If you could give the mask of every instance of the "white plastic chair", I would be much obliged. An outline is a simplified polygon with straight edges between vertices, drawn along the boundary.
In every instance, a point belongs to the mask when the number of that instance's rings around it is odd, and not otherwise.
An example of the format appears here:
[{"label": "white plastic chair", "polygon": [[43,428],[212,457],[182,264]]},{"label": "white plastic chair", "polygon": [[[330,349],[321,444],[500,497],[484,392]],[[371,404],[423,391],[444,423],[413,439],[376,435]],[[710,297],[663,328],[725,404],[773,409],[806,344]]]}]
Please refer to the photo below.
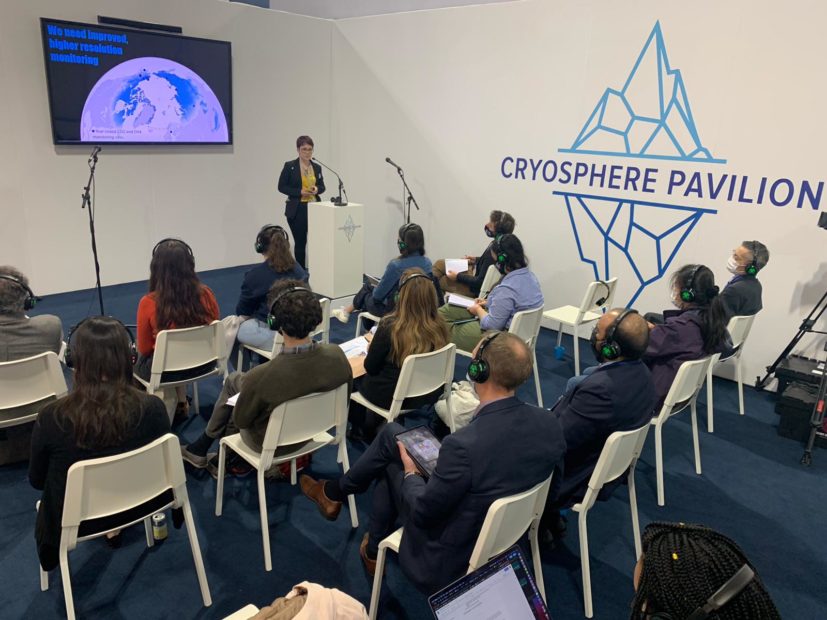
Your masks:
[{"label": "white plastic chair", "polygon": [[707,374],[707,429],[710,433],[714,432],[714,423],[713,416],[714,412],[713,399],[713,369],[719,363],[724,363],[731,360],[735,362],[739,401],[739,414],[744,415],[743,375],[741,359],[742,352],[756,315],[744,315],[742,316],[733,316],[730,320],[727,327],[735,352],[730,356],[722,360],[720,353],[713,355]]},{"label": "white plastic chair", "polygon": [[[227,450],[229,448],[257,470],[257,481],[265,565],[266,571],[272,571],[268,516],[265,491],[265,472],[273,465],[291,462],[291,484],[296,485],[296,459],[331,444],[338,446],[337,462],[341,463],[344,474],[350,469],[345,438],[347,419],[347,383],[333,390],[328,392],[311,394],[282,404],[275,408],[270,415],[261,453],[255,451],[243,441],[239,433],[223,437],[220,442],[215,515],[221,517],[223,505],[224,480]],[[348,501],[353,529],[359,527],[354,496],[349,494]],[[335,436],[328,431],[335,428]]]},{"label": "white plastic chair", "polygon": [[[67,394],[67,387],[60,363],[56,354],[50,351],[31,357],[13,361],[0,363],[0,416],[7,410],[33,404],[50,397],[59,398]],[[7,419],[0,417],[0,428],[5,428],[33,421],[37,418],[38,412],[12,417]]]},{"label": "white plastic chair", "polygon": [[[148,393],[153,395],[160,389],[189,384],[193,384],[193,402],[195,409],[199,409],[197,381],[216,374],[227,378],[227,362],[228,356],[224,334],[224,324],[217,320],[207,325],[178,329],[163,330],[158,333],[152,363],[150,380],[146,381],[135,375],[135,379],[145,386]],[[187,370],[214,362],[214,367],[199,376],[177,381],[162,381],[162,373]],[[170,411],[171,420],[175,411]]]},{"label": "white plastic chair", "polygon": [[456,345],[450,343],[435,352],[410,355],[404,360],[396,386],[390,408],[385,409],[376,405],[357,392],[351,393],[351,400],[363,406],[391,422],[402,413],[409,411],[401,409],[404,399],[426,395],[443,386],[446,401],[451,431],[456,431],[451,398],[451,386],[453,378],[456,352]]},{"label": "white plastic chair", "polygon": [[563,327],[567,326],[572,328],[573,338],[573,349],[575,365],[575,375],[580,375],[579,345],[580,327],[598,320],[602,315],[602,308],[612,308],[617,284],[617,277],[606,281],[594,281],[589,284],[580,306],[566,305],[543,312],[543,317],[558,324],[557,347],[561,346]]},{"label": "white plastic chair", "polygon": [[[541,517],[543,513],[551,481],[551,477],[523,492],[502,498],[493,502],[489,508],[470,558],[467,574],[477,569],[493,557],[501,553],[513,545],[528,531],[536,583],[540,595],[546,600],[538,540],[538,530]],[[369,612],[369,619],[376,620],[387,549],[398,554],[404,529],[400,528],[380,542],[378,552]]]},{"label": "white plastic chair", "polygon": [[223,620],[248,620],[257,614],[260,610],[254,604],[249,604],[244,607],[238,610],[230,615],[225,617]]},{"label": "white plastic chair", "polygon": [[370,320],[377,324],[381,321],[382,318],[367,311],[361,311],[357,316],[356,328],[355,333],[355,337],[359,337],[361,335],[363,320]]},{"label": "white plastic chair", "polygon": [[[208,583],[186,488],[186,480],[178,437],[169,433],[138,449],[118,455],[76,462],[69,468],[65,494],[59,552],[62,581],[68,620],[74,620],[75,616],[67,552],[74,550],[78,543],[144,521],[147,546],[154,546],[151,522],[151,515],[172,508],[182,508],[204,606],[208,607],[212,604]],[[79,537],[79,528],[82,522],[92,519],[110,516],[135,508],[171,490],[173,498],[162,507],[154,506],[149,512],[110,529]],[[41,591],[48,590],[48,574],[40,569]]]},{"label": "white plastic chair", "polygon": [[543,317],[543,307],[539,307],[535,309],[517,312],[513,317],[508,332],[513,334],[524,340],[531,351],[533,364],[533,368],[538,406],[543,407],[543,402],[539,372],[536,354],[536,346]]},{"label": "white plastic chair", "polygon": [[[275,336],[273,346],[271,350],[261,349],[247,344],[239,343],[237,361],[236,367],[239,371],[243,370],[243,354],[245,349],[257,354],[265,359],[270,360],[280,353],[283,346],[283,339],[279,333],[274,332]],[[330,316],[331,308],[331,300],[327,298],[321,298],[319,301],[322,311],[322,320],[316,328],[310,333],[309,337],[314,339],[321,335],[320,342],[329,343]]]},{"label": "white plastic chair", "polygon": [[670,417],[682,411],[688,406],[690,407],[696,474],[701,475],[701,466],[697,420],[697,397],[705,379],[711,360],[711,355],[697,360],[683,362],[680,367],[659,413],[650,423],[655,426],[656,467],[658,506],[665,506],[663,463],[662,427]]},{"label": "white plastic chair", "polygon": [[587,523],[588,512],[594,505],[603,486],[628,472],[627,476],[636,559],[640,557],[642,550],[634,477],[635,467],[646,439],[651,424],[646,424],[641,428],[629,431],[615,432],[608,437],[588,483],[588,487],[583,500],[572,507],[573,511],[579,513],[578,521],[585,616],[589,619],[593,617]]},{"label": "white plastic chair", "polygon": [[488,298],[487,297],[496,284],[498,284],[502,276],[495,265],[490,265],[487,270],[480,289],[479,297],[482,298]]}]

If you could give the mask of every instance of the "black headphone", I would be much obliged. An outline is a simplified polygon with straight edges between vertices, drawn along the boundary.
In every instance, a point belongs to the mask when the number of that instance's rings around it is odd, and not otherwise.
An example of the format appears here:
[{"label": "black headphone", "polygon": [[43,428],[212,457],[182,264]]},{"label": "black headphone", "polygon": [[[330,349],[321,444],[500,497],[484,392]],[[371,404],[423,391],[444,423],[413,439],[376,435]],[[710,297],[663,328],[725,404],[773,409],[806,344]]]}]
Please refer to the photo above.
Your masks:
[{"label": "black headphone", "polygon": [[755,241],[750,241],[746,243],[750,244],[745,246],[750,250],[752,257],[751,262],[745,266],[745,274],[752,277],[756,276],[759,270],[758,266],[756,262],[756,250]]},{"label": "black headphone", "polygon": [[[705,620],[712,613],[717,611],[745,589],[755,576],[754,571],[745,563],[738,571],[707,599],[705,603],[697,608],[685,620]],[[644,613],[643,618],[647,620],[674,620],[673,616],[667,612],[658,612],[650,613]]]},{"label": "black headphone", "polygon": [[14,276],[9,274],[0,274],[0,279],[6,280],[14,283],[23,289],[26,294],[23,307],[24,311],[32,310],[41,299],[41,298],[34,295],[30,287],[21,280]]},{"label": "black headphone", "polygon": [[485,338],[480,345],[476,355],[469,364],[468,369],[468,377],[475,383],[484,383],[490,378],[490,367],[487,362],[483,359],[483,354],[488,345],[501,333],[496,331],[492,336]]},{"label": "black headphone", "polygon": [[159,247],[166,242],[176,242],[184,246],[189,254],[190,258],[194,258],[193,252],[190,246],[184,241],[180,239],[176,238],[165,238],[156,243],[152,251],[152,255],[154,256]]},{"label": "black headphone", "polygon": [[304,287],[292,286],[281,292],[272,300],[267,318],[267,324],[270,330],[275,331],[279,331],[281,328],[281,322],[276,316],[274,310],[277,303],[284,297],[289,294],[297,292],[304,292],[313,293],[309,289]]},{"label": "black headphone", "polygon": [[500,273],[505,273],[505,267],[507,266],[509,257],[507,252],[502,248],[501,241],[503,234],[495,238],[494,244],[495,260],[495,265]]},{"label": "black headphone", "polygon": [[289,241],[289,237],[286,231],[280,225],[265,225],[257,234],[255,242],[255,251],[261,255],[269,249],[270,241],[272,236],[269,231],[275,231],[283,237],[285,241]]},{"label": "black headphone", "polygon": [[597,280],[598,283],[604,287],[606,291],[606,295],[597,299],[594,306],[599,307],[603,305],[611,294],[611,290],[607,282],[601,280]]},{"label": "black headphone", "polygon": [[[86,317],[74,326],[70,328],[67,339],[66,348],[64,355],[64,363],[66,367],[70,369],[74,367],[74,363],[72,351],[72,337],[76,330],[88,320],[93,317]],[[109,317],[117,321],[125,329],[130,341],[130,359],[133,366],[137,363],[138,353],[134,337],[131,331],[120,320]]]},{"label": "black headphone", "polygon": [[[610,325],[607,330],[604,342],[596,352],[600,361],[612,361],[623,355],[623,349],[621,344],[615,336],[616,331],[623,320],[632,313],[637,314],[637,311],[633,309],[626,309],[620,313]],[[597,326],[594,327],[594,334],[596,340],[596,334]]]},{"label": "black headphone", "polygon": [[400,252],[404,252],[408,247],[407,243],[404,241],[406,233],[414,229],[419,225],[412,223],[407,223],[400,229],[399,234],[399,239],[397,243]]},{"label": "black headphone", "polygon": [[683,302],[690,303],[694,301],[696,297],[696,292],[694,288],[695,279],[698,271],[703,265],[695,265],[689,275],[685,286],[680,291],[680,298]]},{"label": "black headphone", "polygon": [[416,278],[423,278],[428,279],[432,284],[433,282],[432,278],[426,274],[414,273],[400,281],[397,291],[394,297],[394,301],[398,301],[401,291],[402,287],[406,285],[410,281]]}]

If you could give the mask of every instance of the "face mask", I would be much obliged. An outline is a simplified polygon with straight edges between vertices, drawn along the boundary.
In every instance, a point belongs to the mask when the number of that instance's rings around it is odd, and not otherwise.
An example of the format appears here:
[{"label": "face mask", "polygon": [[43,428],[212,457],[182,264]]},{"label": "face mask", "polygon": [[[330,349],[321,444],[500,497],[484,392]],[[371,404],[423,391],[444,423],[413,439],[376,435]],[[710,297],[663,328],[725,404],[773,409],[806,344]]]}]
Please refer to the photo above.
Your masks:
[{"label": "face mask", "polygon": [[495,236],[495,232],[493,232],[486,226],[484,226],[484,231],[487,237],[490,238],[494,238]]},{"label": "face mask", "polygon": [[738,274],[738,269],[739,271],[740,266],[734,256],[730,255],[730,256],[727,262],[727,269],[730,273],[734,274]]},{"label": "face mask", "polygon": [[671,301],[674,306],[679,309],[682,308],[682,301],[680,297],[679,293],[673,290],[671,294]]}]

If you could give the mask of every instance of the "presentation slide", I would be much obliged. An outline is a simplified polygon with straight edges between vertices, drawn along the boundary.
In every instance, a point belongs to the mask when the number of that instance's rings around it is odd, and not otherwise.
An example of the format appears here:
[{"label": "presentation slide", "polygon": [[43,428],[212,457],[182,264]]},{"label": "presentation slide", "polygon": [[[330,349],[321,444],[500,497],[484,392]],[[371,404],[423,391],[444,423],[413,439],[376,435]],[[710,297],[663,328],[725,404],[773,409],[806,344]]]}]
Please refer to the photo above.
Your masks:
[{"label": "presentation slide", "polygon": [[60,144],[143,143],[228,144],[232,143],[231,86],[231,46],[228,42],[54,20],[42,18],[41,24],[54,142]]}]

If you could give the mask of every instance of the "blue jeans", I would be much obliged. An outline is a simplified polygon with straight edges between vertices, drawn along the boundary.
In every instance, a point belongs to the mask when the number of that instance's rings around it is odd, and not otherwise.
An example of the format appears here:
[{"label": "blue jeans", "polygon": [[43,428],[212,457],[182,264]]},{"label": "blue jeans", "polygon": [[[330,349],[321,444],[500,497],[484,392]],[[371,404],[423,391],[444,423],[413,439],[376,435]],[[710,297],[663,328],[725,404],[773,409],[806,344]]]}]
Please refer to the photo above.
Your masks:
[{"label": "blue jeans", "polygon": [[269,329],[268,325],[264,322],[254,318],[245,321],[240,325],[237,336],[238,342],[268,351],[272,350],[276,332]]}]

